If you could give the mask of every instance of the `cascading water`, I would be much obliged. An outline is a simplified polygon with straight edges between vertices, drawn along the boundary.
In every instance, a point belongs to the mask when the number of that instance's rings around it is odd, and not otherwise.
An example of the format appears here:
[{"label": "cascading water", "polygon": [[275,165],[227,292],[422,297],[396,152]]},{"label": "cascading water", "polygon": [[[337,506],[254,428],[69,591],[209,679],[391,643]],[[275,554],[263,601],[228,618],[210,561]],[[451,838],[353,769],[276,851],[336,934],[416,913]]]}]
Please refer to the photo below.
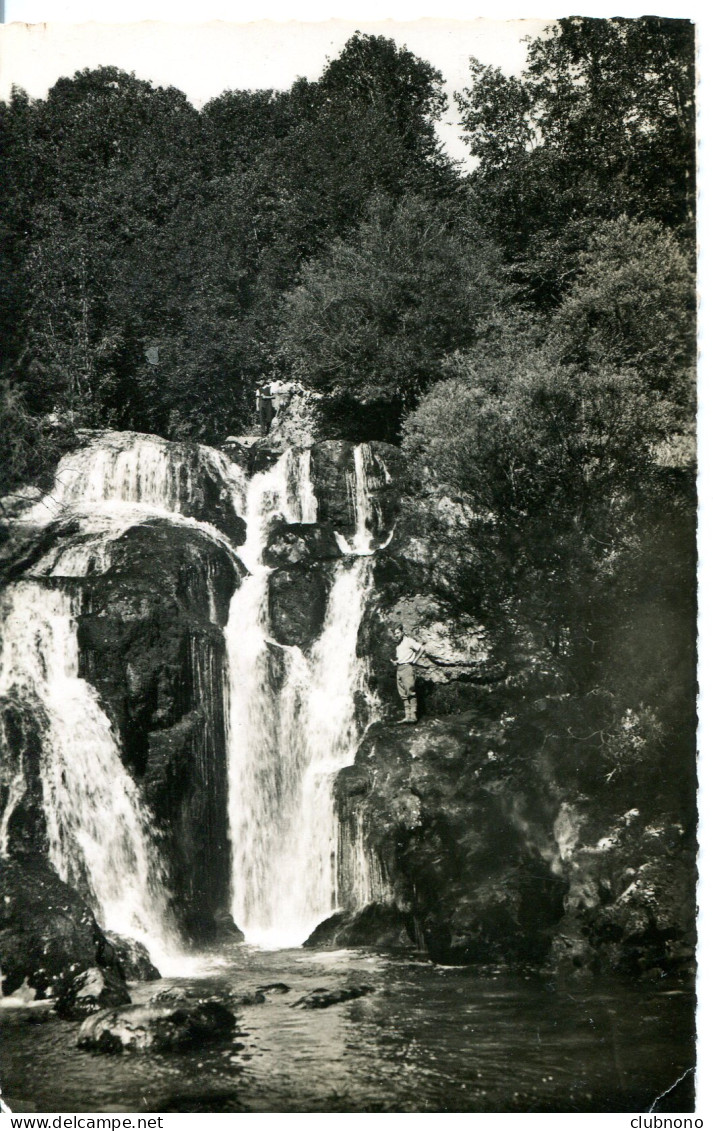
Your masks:
[{"label": "cascading water", "polygon": [[355,446],[353,451],[354,471],[348,471],[346,477],[347,491],[354,520],[355,531],[350,543],[342,534],[336,534],[342,552],[363,555],[372,555],[377,548],[384,548],[391,539],[393,531],[389,532],[385,541],[379,546],[374,545],[374,534],[383,528],[383,517],[379,503],[372,489],[390,481],[388,469],[369,443],[363,443]]},{"label": "cascading water", "polygon": [[208,469],[215,471],[219,479],[227,485],[233,498],[244,498],[245,478],[241,470],[219,451],[201,445],[181,446],[153,436],[136,433],[103,433],[85,447],[64,456],[58,466],[52,490],[27,515],[25,521],[46,521],[68,510],[101,509],[106,503],[115,514],[122,504],[164,514],[187,514],[201,489],[201,473]]},{"label": "cascading water", "polygon": [[[340,840],[332,793],[335,772],[351,762],[360,736],[355,700],[367,702],[364,664],[357,656],[357,636],[371,580],[372,531],[379,526],[370,489],[375,472],[368,444],[355,448],[353,482],[355,536],[336,565],[321,636],[306,654],[271,640],[268,599],[270,570],[262,559],[274,517],[293,523],[316,523],[318,508],[310,480],[310,452],[287,451],[273,467],[247,481],[242,471],[212,448],[177,445],[150,436],[108,434],[61,461],[53,491],[22,520],[44,524],[59,516],[58,532],[46,551],[4,596],[5,628],[0,691],[23,689],[40,703],[46,718],[42,786],[52,861],[62,877],[88,894],[103,926],[145,939],[156,953],[174,944],[164,887],[165,875],[136,786],[124,768],[111,726],[91,685],[79,678],[77,632],[80,599],[57,587],[58,579],[102,574],[112,569],[112,546],[132,524],[160,520],[190,525],[235,553],[226,536],[210,523],[196,520],[207,487],[246,521],[246,541],[238,552],[249,573],[233,597],[225,633],[227,654],[228,807],[233,856],[233,914],[250,941],[272,945],[300,943],[337,905]],[[191,642],[192,696],[206,718],[199,749],[193,751],[207,775],[219,758],[223,728],[222,663],[205,640]],[[348,869],[353,899],[368,901],[366,849],[353,845]],[[6,807],[0,826],[0,840],[25,787],[14,767],[3,782]],[[217,624],[211,576],[205,576],[210,617]]]},{"label": "cascading water", "polygon": [[[58,588],[57,579],[81,579],[111,570],[114,544],[133,525],[159,520],[189,527],[234,554],[228,538],[210,523],[189,516],[200,511],[208,485],[240,505],[247,485],[242,471],[219,452],[197,445],[176,445],[149,435],[110,433],[93,438],[87,447],[62,458],[50,493],[24,516],[23,522],[44,525],[59,517],[56,535],[45,553],[26,570],[25,577],[55,581],[23,581],[9,588],[3,598],[4,626],[0,691],[39,703],[45,719],[41,782],[50,858],[59,875],[87,895],[102,926],[143,939],[166,972],[178,950],[177,936],[168,911],[165,869],[151,833],[151,820],[135,784],[123,766],[116,738],[92,686],[80,678],[76,622],[82,599]],[[217,786],[224,739],[222,704],[223,661],[199,633],[190,642],[191,698],[205,720],[197,730],[195,755],[206,790]],[[4,784],[6,803],[0,829],[4,842],[9,820],[27,785],[15,766]],[[202,579],[186,577],[186,585],[204,584],[210,620],[217,622],[213,577],[208,563]]]},{"label": "cascading water", "polygon": [[356,656],[357,635],[371,578],[371,562],[350,558],[337,563],[322,633],[306,656],[296,648],[277,649],[269,639],[268,580],[270,571],[260,562],[271,517],[278,513],[290,522],[315,522],[316,508],[309,478],[309,452],[297,464],[290,454],[249,484],[246,516],[248,531],[243,560],[253,572],[234,596],[227,629],[230,682],[230,822],[233,845],[233,915],[251,942],[280,946],[299,944],[336,907],[338,830],[332,795],[333,775],[351,760],[359,738],[354,699],[364,680],[363,664]]},{"label": "cascading water", "polygon": [[124,768],[110,724],[92,687],[77,675],[79,662],[76,629],[76,597],[27,580],[11,586],[3,596],[4,631],[0,656],[0,694],[34,698],[42,705],[47,722],[43,739],[41,778],[50,859],[61,878],[87,894],[103,927],[142,939],[160,957],[174,942],[167,910],[162,865],[150,839],[148,815],[141,805],[135,785]]}]

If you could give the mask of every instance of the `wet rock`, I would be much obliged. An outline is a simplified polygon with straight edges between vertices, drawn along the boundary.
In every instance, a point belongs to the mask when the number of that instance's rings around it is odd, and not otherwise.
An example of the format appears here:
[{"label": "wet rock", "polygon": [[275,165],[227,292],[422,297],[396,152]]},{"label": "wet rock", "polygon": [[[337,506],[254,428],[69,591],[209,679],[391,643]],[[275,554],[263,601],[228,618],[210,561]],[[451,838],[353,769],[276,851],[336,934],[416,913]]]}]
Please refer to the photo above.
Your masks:
[{"label": "wet rock", "polygon": [[354,912],[339,912],[320,923],[303,944],[305,948],[315,949],[369,946],[391,948],[413,947],[413,942],[408,933],[406,923],[406,915],[396,907],[382,904],[371,904]]},{"label": "wet rock", "polygon": [[258,992],[265,994],[272,994],[281,995],[290,992],[290,987],[284,983],[280,982],[275,982],[257,987]]},{"label": "wet rock", "polygon": [[243,1007],[252,1006],[260,1004],[264,1004],[266,1000],[265,993],[258,990],[230,996],[231,1003],[237,1007]]},{"label": "wet rock", "polygon": [[[314,445],[311,450],[312,481],[318,502],[318,518],[348,538],[353,536],[356,526],[354,444],[339,440],[327,440]],[[403,458],[399,449],[390,444],[376,441],[361,446],[367,487],[369,494],[369,513],[366,517],[367,529],[373,534],[375,542],[382,543],[392,530],[400,507],[400,493],[399,488],[403,467]]]},{"label": "wet rock", "polygon": [[285,646],[297,646],[304,650],[312,645],[321,633],[324,623],[331,581],[331,569],[318,563],[303,568],[279,569],[271,574],[269,580],[269,607],[273,638]]},{"label": "wet rock", "polygon": [[264,552],[263,558],[266,564],[272,567],[286,567],[318,561],[339,559],[341,554],[334,531],[323,523],[304,524],[280,524],[274,527],[271,533],[269,543]]},{"label": "wet rock", "polygon": [[638,810],[630,810],[618,818],[594,844],[588,837],[573,845],[566,868],[569,885],[565,915],[553,942],[553,961],[559,968],[593,972],[610,971],[636,976],[664,976],[694,972],[696,931],[695,912],[695,847],[680,824],[644,826]]},{"label": "wet rock", "polygon": [[[424,721],[408,728],[378,723],[369,729],[356,755],[356,766],[369,777],[367,793],[354,791],[355,770],[338,774],[335,788],[343,830],[349,830],[351,821],[358,820],[365,849],[381,862],[399,905],[409,910],[409,930],[433,960],[446,964],[533,964],[546,960],[552,930],[562,917],[566,880],[556,875],[530,835],[534,819],[524,819],[522,807],[514,803],[513,775],[518,763],[517,753],[507,748],[507,724],[474,713]],[[526,805],[539,817],[543,831],[552,824],[553,812],[534,784]]]},{"label": "wet rock", "polygon": [[228,1037],[235,1027],[235,1015],[224,1005],[215,1001],[198,1001],[177,1006],[167,1005],[136,1005],[103,1011],[88,1018],[81,1026],[77,1041],[78,1047],[105,1053],[156,1051],[177,1051],[196,1047]]},{"label": "wet rock", "polygon": [[[235,511],[232,493],[221,465],[221,458],[215,450],[192,442],[171,442],[156,436],[126,431],[122,432],[100,431],[86,437],[87,442],[64,459],[79,467],[90,465],[97,450],[105,461],[120,459],[129,451],[153,452],[155,458],[162,460],[171,468],[172,507],[187,517],[214,525],[236,544],[241,544],[245,536],[245,524]],[[71,501],[63,498],[62,491],[55,488],[53,494],[64,502]],[[58,471],[58,478],[62,477],[62,463]]]},{"label": "wet rock", "polygon": [[314,491],[318,502],[318,520],[345,534],[353,533],[355,526],[355,515],[349,488],[349,477],[354,473],[353,443],[337,440],[328,440],[316,444],[311,450],[311,474]]},{"label": "wet rock", "polygon": [[121,737],[122,755],[163,835],[168,885],[176,894],[173,911],[189,938],[199,943],[215,941],[218,931],[214,915],[227,904],[230,878],[230,857],[225,799],[227,790],[223,680],[225,643],[221,629],[240,572],[228,551],[195,530],[165,522],[148,522],[130,529],[112,545],[112,568],[106,573],[73,583],[83,592],[85,611],[77,618],[81,676],[96,686],[103,706]]},{"label": "wet rock", "polygon": [[117,968],[114,955],[88,906],[72,888],[65,884],[42,858],[17,860],[7,859],[0,870],[0,952],[2,956],[2,992],[9,995],[24,984],[33,989],[39,999],[51,996],[60,979],[69,978],[95,966]]},{"label": "wet rock", "polygon": [[394,654],[393,632],[396,625],[403,625],[406,633],[423,643],[426,653],[416,668],[417,688],[421,710],[431,715],[455,714],[470,710],[479,703],[481,686],[502,680],[506,672],[503,664],[493,660],[491,639],[485,627],[474,617],[462,612],[456,613],[447,603],[425,591],[413,594],[412,585],[424,583],[389,556],[390,546],[385,558],[376,562],[374,589],[360,630],[360,651],[370,657],[371,680],[383,701],[400,707],[392,661]]},{"label": "wet rock", "polygon": [[[156,966],[152,963],[148,949],[138,940],[109,931],[103,932],[111,945],[116,957],[118,968],[125,981],[150,981],[159,979],[161,975]],[[112,1002],[108,1004],[121,1004]]]},{"label": "wet rock", "polygon": [[356,999],[374,992],[374,987],[367,984],[357,985],[335,989],[317,988],[293,1003],[292,1008],[309,1009],[323,1009],[342,1002]]},{"label": "wet rock", "polygon": [[266,998],[264,993],[259,989],[255,991],[239,991],[231,992],[221,997],[215,995],[207,996],[198,989],[188,986],[171,986],[160,991],[151,997],[151,1004],[158,1005],[164,1005],[168,1003],[183,1003],[201,1001],[209,1001],[221,1004],[227,1004],[232,1008],[247,1007],[265,1003]]},{"label": "wet rock", "polygon": [[216,912],[214,917],[216,929],[216,941],[235,942],[243,942],[245,938],[243,931],[236,925],[230,912],[224,908],[219,908]]},{"label": "wet rock", "polygon": [[131,1000],[123,978],[113,970],[93,967],[77,975],[63,980],[57,988],[55,1009],[58,1015],[66,1020],[80,1020],[110,1007],[130,1004]]}]

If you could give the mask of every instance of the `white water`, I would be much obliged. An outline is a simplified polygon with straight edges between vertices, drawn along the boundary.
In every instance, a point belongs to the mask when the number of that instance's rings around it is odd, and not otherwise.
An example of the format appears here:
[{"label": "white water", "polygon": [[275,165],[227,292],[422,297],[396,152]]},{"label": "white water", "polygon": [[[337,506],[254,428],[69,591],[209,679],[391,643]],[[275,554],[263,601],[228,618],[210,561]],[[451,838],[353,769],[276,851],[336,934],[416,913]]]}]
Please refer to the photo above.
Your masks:
[{"label": "white water", "polygon": [[237,500],[244,499],[246,481],[241,469],[221,453],[203,445],[182,446],[157,437],[138,433],[105,433],[85,447],[63,457],[58,466],[52,490],[28,512],[23,521],[45,522],[71,510],[91,508],[95,512],[108,504],[112,510],[119,504],[131,504],[150,513],[184,514],[201,494],[201,471],[209,469],[217,473],[230,497]]},{"label": "white water", "polygon": [[346,472],[347,491],[355,526],[355,531],[351,542],[340,533],[336,535],[341,551],[346,554],[371,555],[378,549],[383,549],[390,541],[394,530],[389,532],[384,541],[379,544],[375,540],[375,534],[383,529],[383,513],[373,489],[389,482],[391,478],[385,464],[369,443],[363,443],[355,446],[353,454],[355,470]]},{"label": "white water", "polygon": [[44,525],[57,518],[72,518],[79,528],[54,545],[28,572],[27,576],[80,577],[107,572],[111,567],[111,546],[130,528],[151,518],[168,518],[175,525],[182,525],[198,531],[234,556],[235,550],[228,538],[212,524],[198,520],[187,513],[202,500],[206,476],[211,475],[222,483],[225,495],[239,515],[244,511],[247,483],[244,472],[220,452],[204,445],[181,446],[154,436],[135,433],[104,433],[85,447],[63,457],[59,464],[51,491],[22,517],[21,522]]},{"label": "white water", "polygon": [[253,572],[233,598],[226,634],[230,677],[229,809],[233,854],[233,915],[249,941],[268,946],[289,946],[301,944],[317,924],[336,908],[338,829],[332,794],[334,775],[352,760],[359,738],[354,699],[364,680],[363,664],[356,656],[357,636],[371,575],[369,560],[349,559],[337,564],[322,633],[306,656],[297,648],[276,648],[269,638],[268,582],[270,570],[260,563],[271,518],[278,513],[290,522],[315,522],[316,506],[309,478],[309,453],[296,462],[294,457],[283,457],[277,465],[249,483],[247,506],[247,542],[242,551],[245,563]]},{"label": "white water", "polygon": [[[364,663],[356,657],[357,636],[371,577],[372,533],[379,516],[371,496],[369,445],[356,448],[353,493],[356,533],[336,567],[322,634],[306,655],[271,641],[268,602],[269,569],[261,559],[274,517],[305,524],[317,521],[317,505],[309,475],[310,452],[288,452],[270,469],[247,482],[243,473],[218,452],[192,446],[190,452],[151,436],[112,434],[61,462],[53,491],[24,520],[43,523],[59,515],[79,518],[79,531],[54,546],[32,569],[32,577],[76,577],[110,570],[113,543],[132,525],[153,514],[197,528],[226,546],[228,540],[213,527],[184,515],[201,491],[201,470],[209,464],[247,524],[247,541],[238,553],[250,573],[234,596],[226,632],[228,660],[226,719],[229,736],[229,821],[233,852],[233,914],[250,941],[272,946],[298,944],[337,906],[339,837],[332,793],[335,772],[351,762],[360,737],[355,708],[356,693],[365,690]],[[88,892],[103,926],[145,940],[163,968],[175,940],[166,912],[163,870],[136,787],[123,767],[112,729],[91,686],[78,676],[75,610],[70,596],[28,580],[12,587],[5,598],[6,630],[0,691],[21,687],[40,700],[49,720],[44,751],[43,787],[53,863],[64,878]],[[351,900],[368,902],[370,866],[362,844],[350,848],[349,874],[357,878]],[[212,698],[216,679],[211,657],[195,654],[192,664],[197,698]],[[0,826],[0,841],[24,787],[16,774],[6,779],[7,805]],[[207,726],[203,761],[215,757],[213,736]]]},{"label": "white water", "polygon": [[50,859],[61,878],[88,895],[101,926],[143,940],[159,962],[176,943],[166,907],[165,882],[160,859],[151,842],[149,817],[141,804],[136,786],[122,765],[115,737],[92,686],[78,676],[78,654],[74,600],[70,595],[29,580],[12,585],[3,596],[4,631],[0,656],[0,694],[14,694],[39,700],[48,720],[43,737],[41,777]]},{"label": "white water", "polygon": [[[74,599],[62,592],[27,580],[10,588],[3,601],[4,631],[0,693],[16,693],[39,700],[49,720],[43,745],[42,786],[51,860],[61,877],[87,895],[102,926],[144,940],[164,974],[186,966],[167,909],[165,870],[151,835],[151,821],[133,781],[123,766],[115,735],[93,688],[79,677]],[[183,511],[200,499],[205,474],[216,474],[239,509],[245,499],[246,481],[242,471],[216,450],[195,445],[188,448],[141,434],[106,434],[60,461],[52,491],[26,515],[24,521],[43,524],[59,516],[73,520],[67,531],[28,572],[27,577],[84,577],[111,569],[113,544],[132,526],[154,516],[194,529],[235,554],[227,538],[210,524],[186,516]],[[217,714],[213,690],[221,685],[214,654],[193,641],[191,656],[195,701],[206,712],[205,732],[197,755],[207,775],[215,758]],[[14,774],[5,769],[6,805],[0,824],[0,843],[5,847],[9,819],[26,787],[21,770]],[[211,619],[217,621],[210,565],[205,578]]]}]

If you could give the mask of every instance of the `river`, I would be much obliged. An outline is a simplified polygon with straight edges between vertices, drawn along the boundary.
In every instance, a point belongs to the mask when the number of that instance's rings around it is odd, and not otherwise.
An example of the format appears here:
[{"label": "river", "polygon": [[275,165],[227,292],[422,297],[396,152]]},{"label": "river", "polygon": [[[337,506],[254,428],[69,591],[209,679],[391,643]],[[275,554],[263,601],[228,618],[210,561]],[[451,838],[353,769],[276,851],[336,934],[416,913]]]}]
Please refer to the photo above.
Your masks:
[{"label": "river", "polygon": [[[268,950],[236,945],[197,959],[191,977],[130,986],[133,1002],[145,1002],[165,987],[182,985],[209,995],[253,990],[270,983],[284,982],[289,991],[267,994],[264,1003],[242,1008],[231,1040],[184,1053],[101,1056],[75,1048],[78,1024],[58,1019],[47,1003],[2,1009],[2,1075],[5,1100],[16,1112],[600,1112],[693,1111],[694,996],[678,983],[637,984],[597,979],[556,984],[546,977],[483,976],[473,968],[436,967],[417,955],[399,957],[366,950],[334,951]],[[316,1011],[295,1005],[309,991],[367,984],[374,989],[365,996]],[[657,1101],[682,1076],[684,1082]]]}]

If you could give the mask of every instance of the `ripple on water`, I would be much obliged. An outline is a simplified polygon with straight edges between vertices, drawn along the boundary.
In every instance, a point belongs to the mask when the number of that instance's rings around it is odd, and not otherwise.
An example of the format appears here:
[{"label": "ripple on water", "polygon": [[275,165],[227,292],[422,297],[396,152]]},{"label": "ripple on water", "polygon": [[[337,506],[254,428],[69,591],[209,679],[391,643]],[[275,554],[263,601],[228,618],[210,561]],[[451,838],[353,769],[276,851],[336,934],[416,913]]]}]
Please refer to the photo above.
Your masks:
[{"label": "ripple on water", "polygon": [[[603,981],[560,989],[543,979],[480,978],[472,968],[436,968],[416,958],[402,960],[368,951],[276,952],[236,946],[206,955],[192,957],[179,976],[131,987],[132,999],[140,1003],[171,987],[201,995],[254,994],[258,987],[281,983],[283,992],[265,993],[265,1002],[238,1007],[237,1028],[228,1042],[186,1053],[130,1055],[102,1059],[75,1047],[78,1025],[51,1017],[45,1024],[30,1022],[47,1008],[3,1009],[4,1094],[17,1111],[134,1111],[325,1112],[634,1111],[647,1109],[693,1062],[693,998],[682,986],[663,990]],[[374,993],[320,1010],[292,1009],[302,996],[319,988],[330,990],[363,983],[373,985]],[[694,1110],[689,1089],[669,1110]]]}]

